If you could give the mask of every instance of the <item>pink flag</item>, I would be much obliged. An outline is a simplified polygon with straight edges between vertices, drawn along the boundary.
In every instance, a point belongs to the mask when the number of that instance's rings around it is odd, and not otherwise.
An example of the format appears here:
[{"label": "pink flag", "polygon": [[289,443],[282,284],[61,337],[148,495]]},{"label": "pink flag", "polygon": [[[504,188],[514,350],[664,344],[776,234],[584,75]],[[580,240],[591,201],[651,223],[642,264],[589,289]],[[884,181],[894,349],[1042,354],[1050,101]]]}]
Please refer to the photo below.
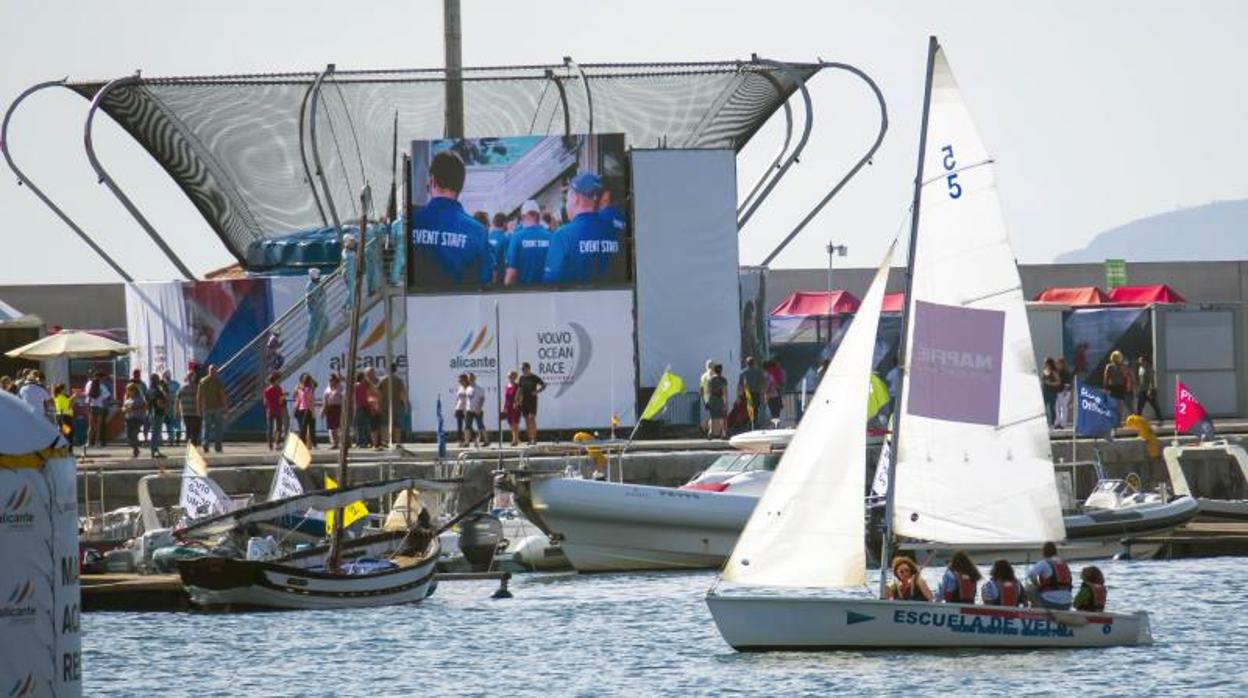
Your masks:
[{"label": "pink flag", "polygon": [[1205,409],[1193,393],[1181,382],[1176,381],[1175,416],[1175,428],[1178,433],[1190,433],[1192,429],[1203,421],[1207,420]]}]

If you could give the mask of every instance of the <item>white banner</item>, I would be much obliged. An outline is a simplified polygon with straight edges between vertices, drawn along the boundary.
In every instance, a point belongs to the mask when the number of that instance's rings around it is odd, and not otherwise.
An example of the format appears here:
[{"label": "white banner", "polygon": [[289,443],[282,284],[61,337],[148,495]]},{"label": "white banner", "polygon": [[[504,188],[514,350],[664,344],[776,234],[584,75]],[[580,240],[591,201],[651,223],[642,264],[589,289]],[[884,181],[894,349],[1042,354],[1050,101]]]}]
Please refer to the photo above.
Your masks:
[{"label": "white banner", "polygon": [[[364,313],[361,318],[356,369],[362,371],[370,367],[375,369],[379,378],[387,374],[386,357],[386,333],[390,335],[394,362],[398,365],[400,377],[404,377],[407,369],[406,333],[402,297],[397,297],[393,300],[392,327],[386,329],[384,304],[378,303]],[[283,384],[289,400],[293,400],[294,390],[302,373],[310,373],[317,385],[316,395],[319,405],[329,381],[330,372],[336,372],[349,380],[349,372],[345,371],[348,346],[349,332],[343,331],[327,343],[317,354],[289,373]],[[317,428],[320,433],[324,428],[324,421],[318,415]],[[293,417],[293,402],[291,408]]]},{"label": "white banner", "polygon": [[145,378],[153,372],[170,370],[173,378],[180,382],[187,371],[193,350],[182,286],[182,282],[125,283],[125,291],[128,343],[137,348],[131,357],[131,369],[141,369]]},{"label": "white banner", "polygon": [[[407,347],[413,362],[408,366],[409,388],[413,410],[413,429],[430,433],[436,429],[435,400],[441,394],[448,433],[453,432],[456,379],[460,373],[473,372],[486,392],[485,407],[487,428],[497,429],[499,374],[505,384],[507,372],[527,361],[547,386],[539,398],[538,428],[608,428],[614,413],[624,425],[633,423],[635,415],[635,377],[632,292],[625,290],[515,293],[486,295],[412,296],[407,298]],[[501,323],[495,326],[495,302]]]},{"label": "white banner", "polygon": [[292,433],[287,435],[286,443],[275,470],[268,497],[268,501],[272,501],[302,494],[304,490],[296,472],[295,468],[306,469],[311,461],[310,453],[299,437]]}]

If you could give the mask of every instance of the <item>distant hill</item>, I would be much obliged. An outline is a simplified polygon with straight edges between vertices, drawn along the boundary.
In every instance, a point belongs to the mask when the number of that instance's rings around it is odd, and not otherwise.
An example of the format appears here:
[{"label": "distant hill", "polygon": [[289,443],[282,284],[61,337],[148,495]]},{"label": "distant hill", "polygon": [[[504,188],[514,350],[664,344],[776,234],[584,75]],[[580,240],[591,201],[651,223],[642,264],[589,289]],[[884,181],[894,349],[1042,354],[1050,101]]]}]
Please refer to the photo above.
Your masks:
[{"label": "distant hill", "polygon": [[1099,234],[1085,248],[1064,253],[1055,259],[1055,263],[1074,263],[1101,262],[1107,258],[1124,258],[1128,261],[1145,262],[1248,260],[1248,199],[1235,201],[1217,202],[1197,207],[1177,210],[1139,219]]}]

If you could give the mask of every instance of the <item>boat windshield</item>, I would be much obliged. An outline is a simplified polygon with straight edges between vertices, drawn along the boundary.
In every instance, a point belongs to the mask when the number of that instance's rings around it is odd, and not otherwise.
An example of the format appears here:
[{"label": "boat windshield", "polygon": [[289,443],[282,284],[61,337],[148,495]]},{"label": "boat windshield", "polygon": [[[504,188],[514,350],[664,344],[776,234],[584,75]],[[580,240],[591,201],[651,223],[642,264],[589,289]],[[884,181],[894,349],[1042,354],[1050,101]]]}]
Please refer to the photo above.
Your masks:
[{"label": "boat windshield", "polygon": [[706,469],[705,473],[741,473],[750,471],[763,470],[774,471],[780,459],[780,454],[776,453],[768,454],[726,454],[719,457]]}]

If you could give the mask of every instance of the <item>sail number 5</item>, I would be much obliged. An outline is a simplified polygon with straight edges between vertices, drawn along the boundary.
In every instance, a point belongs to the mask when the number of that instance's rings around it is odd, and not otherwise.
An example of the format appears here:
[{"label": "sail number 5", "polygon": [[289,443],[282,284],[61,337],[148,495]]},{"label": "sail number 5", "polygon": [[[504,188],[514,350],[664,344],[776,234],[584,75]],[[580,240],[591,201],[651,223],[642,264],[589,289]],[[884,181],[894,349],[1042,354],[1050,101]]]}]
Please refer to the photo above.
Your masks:
[{"label": "sail number 5", "polygon": [[941,148],[941,152],[945,154],[942,159],[942,164],[945,170],[950,173],[945,178],[947,183],[950,199],[958,199],[962,193],[962,187],[957,181],[957,173],[952,171],[956,166],[956,162],[951,145],[946,145]]}]

